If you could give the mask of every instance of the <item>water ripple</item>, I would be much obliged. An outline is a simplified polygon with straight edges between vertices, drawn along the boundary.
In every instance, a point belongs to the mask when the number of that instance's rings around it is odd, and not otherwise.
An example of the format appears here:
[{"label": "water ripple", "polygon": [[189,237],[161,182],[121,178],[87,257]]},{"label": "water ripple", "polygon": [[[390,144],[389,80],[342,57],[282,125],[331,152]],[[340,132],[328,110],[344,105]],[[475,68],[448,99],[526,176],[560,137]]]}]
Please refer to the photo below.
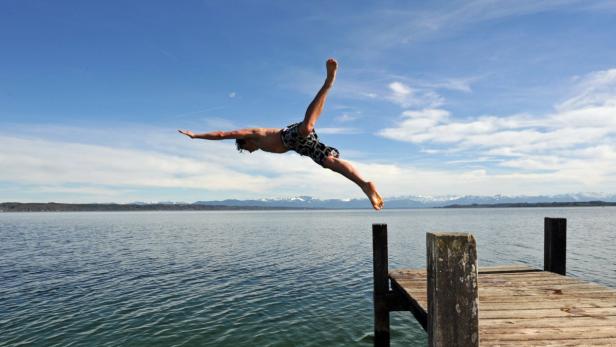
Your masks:
[{"label": "water ripple", "polygon": [[[391,267],[425,267],[425,231],[472,231],[478,240],[480,264],[519,262],[541,267],[543,259],[543,217],[547,215],[569,217],[568,267],[570,274],[616,287],[613,257],[616,249],[611,232],[616,227],[616,209],[588,209],[421,210],[372,212],[362,211],[198,212],[84,213],[0,214],[0,283],[0,346],[326,346],[372,345],[372,294],[371,223],[387,222],[389,226]],[[409,313],[392,313],[392,345],[426,344],[426,334]]]}]

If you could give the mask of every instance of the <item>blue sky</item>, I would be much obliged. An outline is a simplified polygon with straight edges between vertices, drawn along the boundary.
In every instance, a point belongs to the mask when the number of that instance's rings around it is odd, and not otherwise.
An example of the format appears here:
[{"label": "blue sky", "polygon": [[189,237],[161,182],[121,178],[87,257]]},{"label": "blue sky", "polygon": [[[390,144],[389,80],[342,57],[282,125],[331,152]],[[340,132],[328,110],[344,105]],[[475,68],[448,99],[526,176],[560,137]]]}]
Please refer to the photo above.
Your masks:
[{"label": "blue sky", "polygon": [[479,1],[349,1],[323,2],[245,1],[104,1],[2,1],[0,11],[0,201],[58,201],[69,202],[192,201],[231,198],[259,198],[307,195],[323,198],[361,198],[362,192],[343,178],[295,154],[237,153],[232,142],[193,141],[176,134],[176,129],[206,131],[250,127],[280,127],[299,120],[324,79],[324,61],[333,56],[340,62],[338,77],[316,129],[324,143],[337,147],[367,178],[376,182],[384,197],[406,195],[529,195],[585,192],[616,193],[616,28],[616,4],[612,1]]}]

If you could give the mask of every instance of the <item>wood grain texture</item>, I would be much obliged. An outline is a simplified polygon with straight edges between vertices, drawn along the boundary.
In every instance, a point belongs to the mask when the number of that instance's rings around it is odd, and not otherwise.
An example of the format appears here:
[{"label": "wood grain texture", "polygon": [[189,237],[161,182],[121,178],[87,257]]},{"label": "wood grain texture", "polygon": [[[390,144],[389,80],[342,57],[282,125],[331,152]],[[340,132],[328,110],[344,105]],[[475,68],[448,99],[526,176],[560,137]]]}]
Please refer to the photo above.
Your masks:
[{"label": "wood grain texture", "polygon": [[[616,346],[616,290],[604,286],[570,277],[566,277],[549,271],[532,270],[523,265],[478,268],[478,286],[479,310],[478,317],[480,346]],[[427,270],[401,269],[388,272],[392,285],[400,289],[405,298],[410,299],[427,315],[428,311],[428,277]]]},{"label": "wood grain texture", "polygon": [[477,272],[477,256],[475,239],[471,234],[461,233],[427,233],[427,284],[428,306],[428,346],[479,346],[479,342]]}]

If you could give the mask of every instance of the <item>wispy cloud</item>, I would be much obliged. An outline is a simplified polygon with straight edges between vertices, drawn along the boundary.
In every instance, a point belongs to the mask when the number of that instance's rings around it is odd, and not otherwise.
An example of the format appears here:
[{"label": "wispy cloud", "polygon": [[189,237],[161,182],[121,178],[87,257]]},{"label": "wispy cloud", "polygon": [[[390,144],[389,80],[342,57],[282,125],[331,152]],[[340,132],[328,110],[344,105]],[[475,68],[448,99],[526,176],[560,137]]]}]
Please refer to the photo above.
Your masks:
[{"label": "wispy cloud", "polygon": [[[439,107],[445,99],[439,94],[439,90],[446,90],[462,92],[471,92],[473,83],[481,77],[450,78],[435,77],[431,79],[422,79],[390,73],[385,70],[352,70],[345,74],[341,72],[331,93],[344,99],[354,100],[386,101],[395,103],[405,107]],[[279,85],[285,88],[300,92],[304,94],[314,96],[323,83],[324,73],[300,67],[289,68],[281,73]]]},{"label": "wispy cloud", "polygon": [[456,119],[445,109],[426,109],[403,112],[401,120],[393,127],[383,129],[377,133],[386,138],[438,147],[442,145],[452,146],[462,151],[500,160],[499,166],[534,172],[548,171],[556,176],[565,177],[572,181],[587,182],[591,180],[608,182],[616,171],[616,69],[594,72],[578,79],[576,85],[572,89],[576,92],[573,96],[556,106],[554,112],[542,115],[519,114],[508,116],[484,116],[463,120]]},{"label": "wispy cloud", "polygon": [[[167,129],[149,130],[145,137],[155,139],[164,150],[153,147],[142,149],[126,146],[131,140],[124,141],[121,146],[116,147],[114,142],[103,144],[87,143],[89,129],[81,129],[82,140],[69,142],[58,139],[46,139],[40,130],[36,138],[28,136],[25,131],[18,136],[0,133],[0,141],[3,145],[0,151],[0,181],[37,190],[47,196],[57,196],[61,202],[63,196],[81,196],[78,201],[93,201],[93,197],[107,201],[126,202],[140,199],[139,195],[154,189],[176,190],[176,200],[184,200],[182,190],[199,191],[210,198],[283,196],[290,195],[307,195],[331,197],[337,194],[344,196],[362,196],[361,191],[352,183],[340,184],[345,178],[331,171],[321,168],[306,157],[301,157],[293,153],[277,154],[258,152],[251,154],[238,154],[232,143],[212,141],[190,140],[180,136],[169,136]],[[131,137],[134,129],[124,128],[113,135]]]},{"label": "wispy cloud", "polygon": [[[426,88],[440,89],[444,89],[463,92],[472,92],[471,84],[480,78],[477,77],[470,78],[449,78],[444,80],[438,81],[440,80],[429,82],[423,82]],[[422,81],[418,82],[422,84]]]},{"label": "wispy cloud", "polygon": [[427,5],[420,9],[416,8],[399,8],[394,11],[388,8],[371,8],[371,12],[360,15],[355,15],[345,19],[348,25],[363,28],[357,31],[354,37],[359,47],[370,47],[370,52],[382,52],[388,49],[392,49],[412,43],[429,39],[439,36],[450,36],[460,32],[463,28],[488,21],[554,11],[598,11],[613,10],[614,6],[607,1],[559,0],[526,0],[512,1],[472,0],[470,1],[454,1],[438,6]]},{"label": "wispy cloud", "polygon": [[386,98],[405,108],[419,108],[424,107],[433,108],[441,106],[444,102],[443,98],[435,92],[431,90],[418,90],[400,82],[393,82],[388,85],[391,92]]},{"label": "wispy cloud", "polygon": [[324,134],[358,134],[362,132],[361,130],[357,128],[345,127],[323,127],[318,129],[318,132]]},{"label": "wispy cloud", "polygon": [[347,113],[344,113],[339,116],[335,117],[335,120],[339,122],[344,122],[342,123],[351,122],[356,120],[360,117],[356,115],[352,115]]},{"label": "wispy cloud", "polygon": [[610,105],[616,104],[616,68],[607,70],[594,72],[584,76],[574,78],[576,84],[572,90],[573,96],[556,106],[557,110],[563,111],[581,109],[587,107]]},{"label": "wispy cloud", "polygon": [[[165,198],[179,201],[236,197],[241,198],[306,195],[324,198],[363,197],[361,191],[352,183],[340,175],[315,165],[310,159],[293,153],[273,154],[258,152],[251,154],[238,154],[231,143],[194,140],[169,136],[167,129],[161,130],[150,129],[146,136],[157,142],[160,148],[139,149],[131,146],[129,139],[118,146],[113,142],[102,145],[87,143],[89,129],[81,129],[85,139],[69,142],[59,139],[47,139],[40,131],[35,138],[24,135],[0,134],[0,140],[3,144],[0,154],[0,181],[31,191],[37,191],[52,200],[81,202],[104,201],[126,202],[151,199],[153,189],[165,189],[168,193]],[[542,154],[512,157],[503,165],[516,171],[495,173],[485,169],[465,169],[461,167],[433,168],[421,168],[402,163],[378,163],[361,160],[353,161],[365,178],[375,180],[384,197],[405,194],[551,194],[566,191],[603,191],[616,190],[616,148],[612,143],[570,150],[570,158]],[[408,117],[422,117],[431,121],[443,122],[451,118],[446,113],[436,112],[408,113]],[[114,135],[120,137],[131,137],[134,129],[128,128]],[[489,161],[493,156],[487,155],[481,157]]]}]

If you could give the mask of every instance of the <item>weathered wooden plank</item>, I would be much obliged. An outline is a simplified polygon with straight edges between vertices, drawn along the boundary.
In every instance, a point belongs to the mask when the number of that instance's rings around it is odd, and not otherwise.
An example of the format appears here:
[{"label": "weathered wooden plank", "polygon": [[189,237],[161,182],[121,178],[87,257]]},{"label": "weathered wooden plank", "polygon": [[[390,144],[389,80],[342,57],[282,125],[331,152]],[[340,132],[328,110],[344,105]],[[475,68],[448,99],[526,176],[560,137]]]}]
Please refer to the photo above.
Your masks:
[{"label": "weathered wooden plank", "polygon": [[524,264],[513,264],[509,265],[487,266],[480,266],[478,271],[480,275],[484,274],[499,273],[505,272],[509,273],[516,272],[531,272],[542,271],[538,269],[533,268],[528,265]]},{"label": "weathered wooden plank", "polygon": [[[480,340],[482,346],[545,346],[590,345],[608,345],[616,340],[616,336],[611,337],[612,330],[616,330],[616,291],[595,283],[587,282],[549,272],[492,273],[478,273],[479,318]],[[412,298],[418,309],[427,312],[428,303],[426,270],[403,269],[390,271],[390,278],[407,296]],[[576,337],[575,343],[571,343],[572,339],[563,339],[563,336]],[[484,339],[486,332],[490,335]],[[531,333],[534,337],[528,338]]]},{"label": "weathered wooden plank", "polygon": [[511,296],[507,295],[491,296],[480,296],[480,301],[485,303],[490,302],[529,302],[552,301],[573,300],[582,299],[609,299],[616,300],[616,294],[611,293],[595,292],[587,292],[583,296],[577,295],[563,295],[541,296]]},{"label": "weathered wooden plank", "polygon": [[[504,273],[502,277],[493,277],[490,275],[480,275],[479,282],[484,282],[487,284],[496,284],[501,283],[505,284],[509,283],[540,283],[544,282],[565,283],[588,283],[597,284],[597,283],[588,281],[584,281],[577,279],[558,275],[554,276],[546,272],[542,272],[543,276],[538,276],[536,272],[535,275],[531,277],[521,273],[519,276],[507,276],[508,274]],[[416,280],[420,280],[422,278],[417,277]]]},{"label": "weathered wooden plank", "polygon": [[[489,273],[479,274],[479,282],[484,281],[484,282],[515,281],[562,281],[569,282],[573,281],[582,282],[587,282],[576,280],[576,279],[542,271],[531,271],[533,272],[499,273]],[[427,279],[427,275],[425,271],[419,272],[405,272],[393,271],[389,273],[389,277],[396,280],[423,280]]]},{"label": "weathered wooden plank", "polygon": [[541,341],[537,340],[533,341],[505,341],[495,340],[482,343],[482,346],[489,347],[538,347],[559,347],[582,346],[586,347],[591,346],[616,346],[616,339],[612,338],[605,339],[587,339],[565,340],[557,340]]},{"label": "weathered wooden plank", "polygon": [[[582,296],[576,295],[565,295],[543,296],[510,296],[506,295],[492,296],[483,296],[479,295],[479,305],[493,303],[533,303],[546,301],[556,302],[582,300],[580,299],[589,300],[595,299],[600,300],[609,300],[616,301],[616,294],[609,294],[598,292],[592,292],[586,293]],[[423,293],[408,292],[414,299],[420,302],[427,300],[427,295]]]},{"label": "weathered wooden plank", "polygon": [[[480,289],[490,290],[493,289],[497,290],[516,289],[532,289],[539,290],[543,288],[546,290],[551,289],[573,289],[577,288],[596,289],[601,289],[605,291],[611,291],[616,292],[616,290],[612,290],[598,284],[589,282],[584,282],[572,280],[556,280],[518,281],[514,280],[508,281],[479,281]],[[427,282],[422,280],[396,279],[397,282],[406,288],[427,288]]]},{"label": "weathered wooden plank", "polygon": [[480,319],[479,324],[480,328],[537,328],[548,327],[552,328],[569,327],[573,327],[616,326],[616,316],[606,316],[601,318],[591,317],[554,317],[530,318],[486,319]]},{"label": "weathered wooden plank", "polygon": [[513,295],[517,295],[517,294],[525,296],[530,295],[558,295],[591,292],[603,292],[607,293],[611,291],[606,290],[600,286],[588,284],[566,284],[564,285],[553,285],[527,286],[523,285],[521,286],[499,287],[489,287],[485,286],[480,289],[480,294],[487,295],[494,294],[499,296],[499,293],[506,294],[510,293]]},{"label": "weathered wooden plank", "polygon": [[[479,300],[479,309],[490,310],[498,310],[505,309],[509,306],[517,306],[523,309],[530,306],[534,306],[538,308],[566,308],[567,306],[582,307],[593,307],[597,308],[606,307],[614,307],[616,300],[616,296],[609,298],[604,297],[588,298],[579,298],[571,297],[559,298],[547,300],[543,298],[538,298],[518,297],[520,300],[507,300],[506,297],[482,299],[480,295]],[[409,293],[413,300],[419,307],[421,309],[427,312],[427,295],[415,295]],[[502,305],[501,307],[497,307],[491,308],[493,304]]]},{"label": "weathered wooden plank", "polygon": [[[539,269],[537,269],[525,264],[511,264],[507,265],[485,266],[480,266],[478,271],[480,275],[485,274],[506,272],[510,273],[521,272],[533,272],[542,271]],[[413,275],[417,274],[425,277],[427,275],[425,269],[395,269],[390,271],[390,276],[405,275]]]},{"label": "weathered wooden plank", "polygon": [[483,279],[478,282],[485,287],[512,287],[510,286],[518,287],[525,286],[530,287],[534,287],[554,285],[574,285],[578,284],[593,285],[597,285],[597,284],[588,282],[584,282],[566,279],[548,279],[526,280],[523,279],[519,280],[487,280]]},{"label": "weathered wooden plank", "polygon": [[[607,298],[616,296],[616,292],[607,290],[592,285],[575,284],[577,285],[558,285],[530,287],[513,287],[507,288],[503,287],[495,288],[480,288],[478,292],[481,299],[489,300],[493,297],[502,297],[514,299],[518,297],[544,297],[548,299],[555,297],[559,299],[582,298],[588,294],[591,297],[605,297]],[[414,295],[423,296],[427,295],[427,291],[426,287],[418,286],[411,286],[404,282],[396,282],[401,288]]]},{"label": "weathered wooden plank", "polygon": [[607,316],[616,316],[616,307],[584,308],[572,307],[574,308],[550,309],[518,310],[504,310],[484,311],[480,311],[479,315],[480,319],[494,319],[519,318],[517,319],[532,318],[557,317],[568,317],[572,316],[579,317],[594,317],[598,319]]},{"label": "weathered wooden plank", "polygon": [[481,340],[486,342],[492,340],[498,340],[502,341],[506,340],[511,341],[517,340],[518,341],[567,339],[572,340],[588,338],[590,334],[593,338],[599,339],[606,338],[616,338],[616,327],[612,326],[596,326],[594,327],[576,327],[542,328],[480,328]]},{"label": "weathered wooden plank", "polygon": [[558,275],[548,272],[542,271],[537,272],[519,272],[514,275],[510,273],[488,274],[479,274],[479,281],[490,282],[498,282],[502,281],[507,282],[521,282],[528,281],[526,282],[545,281],[557,281],[586,283],[589,281],[583,281],[575,278]]},{"label": "weathered wooden plank", "polygon": [[[500,282],[498,284],[492,285],[489,283],[479,283],[480,287],[479,288],[482,293],[489,293],[524,291],[531,293],[533,293],[528,295],[535,295],[535,292],[555,292],[555,294],[563,294],[559,291],[568,291],[573,292],[577,291],[582,292],[595,292],[616,293],[616,291],[594,283],[574,282],[543,282],[538,283],[518,282],[510,282],[506,283]],[[427,289],[427,285],[424,281],[402,280],[395,280],[399,285],[410,290],[416,289],[419,290]]]},{"label": "weathered wooden plank", "polygon": [[470,234],[456,233],[427,233],[427,250],[428,300],[428,346],[479,346],[478,323],[477,263],[476,244],[474,237]]},{"label": "weathered wooden plank", "polygon": [[479,308],[481,311],[492,310],[501,310],[530,309],[564,308],[579,307],[583,308],[586,307],[592,307],[597,308],[616,307],[616,300],[594,299],[565,299],[563,300],[550,300],[535,302],[527,302],[523,301],[519,302],[479,302]]}]

